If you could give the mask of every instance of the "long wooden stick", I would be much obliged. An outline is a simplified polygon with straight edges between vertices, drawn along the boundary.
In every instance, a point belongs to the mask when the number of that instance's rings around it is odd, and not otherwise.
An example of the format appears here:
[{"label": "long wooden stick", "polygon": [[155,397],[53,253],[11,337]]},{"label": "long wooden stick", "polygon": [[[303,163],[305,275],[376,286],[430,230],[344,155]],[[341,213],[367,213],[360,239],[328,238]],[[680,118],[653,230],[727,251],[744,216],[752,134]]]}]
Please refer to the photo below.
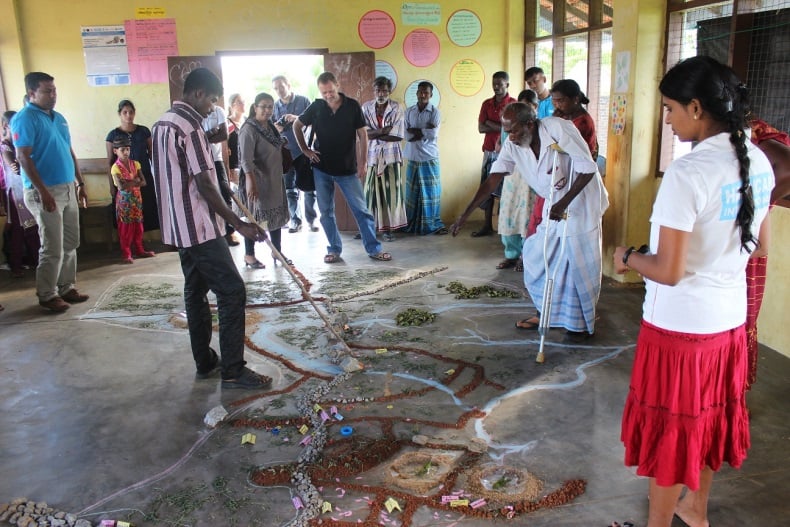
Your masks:
[{"label": "long wooden stick", "polygon": [[[282,254],[274,247],[267,235],[265,241],[272,251],[273,255],[279,260],[300,288],[305,299],[307,299],[328,328],[331,333],[344,347],[346,352],[350,354],[351,350],[343,338],[336,331],[328,316],[320,310],[316,302],[302,282],[297,276]],[[254,221],[254,217],[247,207],[241,201],[234,192],[231,196],[250,223]]]}]

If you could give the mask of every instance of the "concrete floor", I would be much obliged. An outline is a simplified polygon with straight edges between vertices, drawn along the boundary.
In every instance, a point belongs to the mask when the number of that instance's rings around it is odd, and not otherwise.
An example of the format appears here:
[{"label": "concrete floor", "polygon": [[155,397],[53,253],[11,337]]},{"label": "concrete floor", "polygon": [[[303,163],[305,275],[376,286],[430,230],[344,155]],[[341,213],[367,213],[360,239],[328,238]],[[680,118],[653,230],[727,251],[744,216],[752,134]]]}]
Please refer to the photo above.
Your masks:
[{"label": "concrete floor", "polygon": [[[252,368],[275,378],[270,392],[221,391],[217,380],[196,381],[186,332],[180,325],[182,279],[176,252],[126,265],[97,247],[81,248],[78,285],[92,299],[58,315],[43,312],[35,303],[33,274],[15,281],[7,271],[0,272],[0,361],[3,373],[0,388],[0,504],[20,495],[77,514],[95,523],[107,518],[124,519],[138,525],[283,525],[297,518],[291,486],[258,487],[249,480],[251,468],[289,464],[299,458],[301,436],[291,421],[277,434],[253,424],[264,419],[299,420],[296,402],[302,393],[339,371],[329,360],[326,333],[308,303],[297,303],[300,293],[284,269],[272,266],[265,245],[257,250],[267,269],[252,272],[241,268],[243,246],[231,249],[249,288],[247,360]],[[346,313],[353,333],[347,337],[366,368],[334,388],[322,401],[362,396],[372,401],[339,405],[358,442],[382,436],[381,423],[392,423],[394,436],[407,440],[419,433],[455,456],[475,438],[486,441],[489,449],[476,464],[485,467],[498,463],[528,471],[543,482],[543,495],[574,478],[587,481],[586,491],[564,506],[518,515],[508,525],[602,527],[614,521],[646,525],[647,482],[623,466],[619,427],[641,309],[642,288],[606,282],[601,296],[596,337],[582,344],[564,343],[562,332],[554,330],[548,339],[546,364],[536,365],[537,335],[514,329],[513,322],[533,309],[527,298],[457,299],[443,287],[455,279],[468,287],[489,284],[521,293],[520,274],[494,268],[502,253],[498,238],[471,239],[471,225],[458,238],[401,236],[384,247],[395,255],[391,265],[367,259],[358,241],[345,234],[344,263],[323,265],[324,233],[283,233],[284,251],[313,286],[312,295],[334,297],[334,307]],[[763,347],[758,382],[749,397],[752,420],[752,449],[741,471],[724,468],[716,477],[710,508],[711,525],[787,525],[789,515],[790,436],[790,360]],[[411,444],[366,472],[315,483],[336,509],[320,517],[354,524],[367,518],[369,505],[395,495],[405,506],[408,493],[387,483],[397,456],[421,447]],[[397,510],[367,524],[480,526],[506,523],[467,515],[460,509],[442,510],[421,506],[405,521]],[[438,313],[432,324],[406,328],[395,325],[395,316],[409,306]],[[210,431],[203,423],[204,414],[220,404],[230,412],[230,421]],[[464,423],[462,415],[476,407],[487,414]],[[471,488],[469,473],[462,473],[454,489]],[[255,445],[241,445],[241,436],[250,431],[258,436]],[[341,422],[328,427],[328,438],[338,441]]]}]

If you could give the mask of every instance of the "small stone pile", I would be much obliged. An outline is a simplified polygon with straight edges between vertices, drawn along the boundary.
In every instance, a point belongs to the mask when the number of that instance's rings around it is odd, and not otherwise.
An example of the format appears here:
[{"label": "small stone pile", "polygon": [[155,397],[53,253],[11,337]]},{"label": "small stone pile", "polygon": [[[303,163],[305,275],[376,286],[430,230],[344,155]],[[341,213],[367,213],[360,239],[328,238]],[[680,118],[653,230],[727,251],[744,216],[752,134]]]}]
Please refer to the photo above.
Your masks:
[{"label": "small stone pile", "polygon": [[83,519],[78,519],[75,514],[57,511],[45,502],[37,502],[23,498],[16,498],[9,504],[0,504],[0,523],[7,523],[21,527],[92,527],[91,521]]}]

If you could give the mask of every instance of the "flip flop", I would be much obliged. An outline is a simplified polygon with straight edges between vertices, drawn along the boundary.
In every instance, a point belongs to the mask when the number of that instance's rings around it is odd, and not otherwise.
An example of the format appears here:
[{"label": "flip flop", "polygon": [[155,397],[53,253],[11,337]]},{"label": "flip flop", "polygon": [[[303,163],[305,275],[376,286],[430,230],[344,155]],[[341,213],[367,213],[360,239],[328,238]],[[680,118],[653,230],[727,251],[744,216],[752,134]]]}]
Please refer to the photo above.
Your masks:
[{"label": "flip flop", "polygon": [[492,229],[488,228],[483,228],[482,230],[471,232],[471,237],[479,237],[491,235],[495,232]]},{"label": "flip flop", "polygon": [[329,253],[324,257],[323,262],[329,264],[336,263],[340,261],[340,255],[332,253]]},{"label": "flip flop", "polygon": [[513,267],[517,264],[517,259],[513,259],[505,258],[496,265],[496,269],[507,269]]},{"label": "flip flop", "polygon": [[[519,329],[526,330],[537,330],[540,325],[540,320],[539,316],[534,316],[524,319],[520,320],[516,322],[515,327]],[[535,320],[535,322],[531,321]]]},{"label": "flip flop", "polygon": [[[684,527],[690,527],[690,525],[686,522],[676,513],[674,513],[672,518],[677,519],[677,521]],[[709,527],[711,527],[711,525],[709,521],[708,523]]]},{"label": "flip flop", "polygon": [[379,252],[381,253],[374,254],[370,254],[369,257],[375,260],[382,261],[390,261],[392,260],[392,256],[390,253],[386,252]]},{"label": "flip flop", "polygon": [[520,257],[515,265],[515,269],[513,269],[517,272],[523,272],[524,270],[523,261]]}]

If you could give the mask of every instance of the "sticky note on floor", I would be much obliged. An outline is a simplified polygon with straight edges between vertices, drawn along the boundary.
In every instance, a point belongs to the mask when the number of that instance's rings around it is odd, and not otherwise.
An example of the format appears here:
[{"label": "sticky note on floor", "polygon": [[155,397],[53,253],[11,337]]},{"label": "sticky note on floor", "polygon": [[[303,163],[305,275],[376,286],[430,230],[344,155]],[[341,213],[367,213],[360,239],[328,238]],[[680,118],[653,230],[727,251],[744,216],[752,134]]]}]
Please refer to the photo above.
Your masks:
[{"label": "sticky note on floor", "polygon": [[309,429],[309,427],[305,424],[304,424],[299,428],[299,432],[303,435],[306,434]]},{"label": "sticky note on floor", "polygon": [[242,436],[241,442],[242,446],[244,444],[252,444],[254,445],[256,441],[256,436],[251,433],[247,433]]},{"label": "sticky note on floor", "polygon": [[378,354],[383,354],[387,352],[388,351],[387,348],[379,348],[374,351]]},{"label": "sticky note on floor", "polygon": [[399,504],[394,498],[390,497],[385,501],[384,505],[389,513],[396,509],[400,511],[402,511],[402,510]]},{"label": "sticky note on floor", "polygon": [[450,505],[451,507],[455,507],[468,506],[469,504],[469,500],[467,499],[458,499],[450,501]]},{"label": "sticky note on floor", "polygon": [[294,506],[297,510],[302,509],[304,506],[301,500],[297,495],[292,498],[292,502]]},{"label": "sticky note on floor", "polygon": [[326,501],[324,501],[322,505],[322,513],[332,512],[332,505],[330,502]]},{"label": "sticky note on floor", "polygon": [[449,369],[444,372],[447,376],[452,375],[455,373],[455,369]]},{"label": "sticky note on floor", "polygon": [[482,498],[481,498],[471,502],[470,506],[474,509],[476,509],[486,505],[486,500]]},{"label": "sticky note on floor", "polygon": [[314,408],[314,411],[319,412],[321,412],[323,410],[321,406],[319,404],[315,404],[313,408]]}]

